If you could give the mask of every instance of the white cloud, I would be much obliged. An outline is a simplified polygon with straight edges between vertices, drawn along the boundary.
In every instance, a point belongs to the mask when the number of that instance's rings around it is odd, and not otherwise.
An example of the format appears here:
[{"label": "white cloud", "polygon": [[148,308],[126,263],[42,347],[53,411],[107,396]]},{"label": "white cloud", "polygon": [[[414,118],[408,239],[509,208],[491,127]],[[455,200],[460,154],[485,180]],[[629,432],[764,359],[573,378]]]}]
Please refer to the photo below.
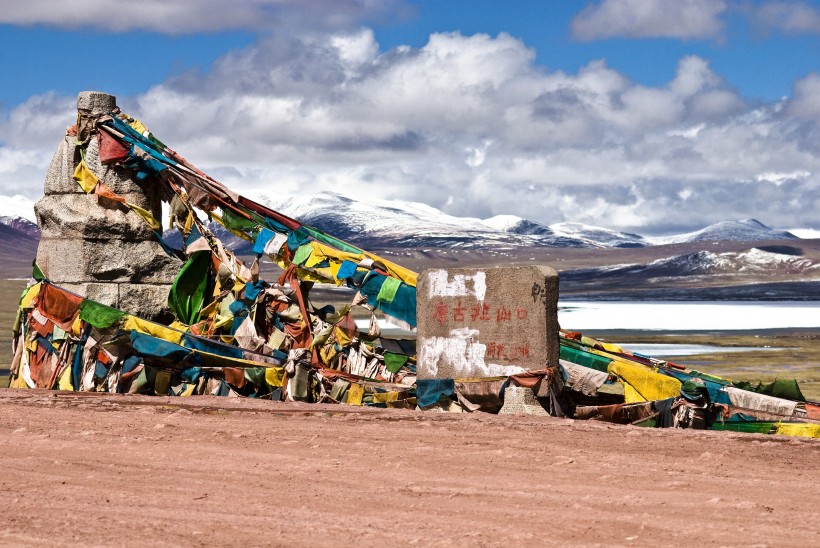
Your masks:
[{"label": "white cloud", "polygon": [[804,180],[811,177],[812,173],[805,171],[794,171],[796,172],[784,173],[767,172],[758,174],[755,179],[758,182],[766,182],[774,184],[778,186],[786,182]]},{"label": "white cloud", "polygon": [[[598,60],[574,73],[548,72],[535,64],[533,51],[511,36],[436,34],[421,48],[400,47],[383,53],[369,30],[270,38],[221,58],[208,73],[180,74],[136,97],[119,99],[122,109],[142,119],[160,139],[224,183],[243,193],[312,193],[332,190],[361,200],[376,197],[421,201],[456,215],[486,218],[498,214],[515,214],[542,222],[575,221],[647,233],[700,228],[719,220],[755,217],[773,226],[815,224],[820,201],[820,158],[816,124],[809,121],[820,112],[815,100],[820,78],[812,74],[796,84],[794,98],[770,105],[749,105],[701,57],[682,57],[672,80],[658,87],[640,86]],[[0,152],[0,194],[21,194],[32,199],[39,193],[47,165],[65,125],[73,123],[73,98],[34,98],[3,116]]]},{"label": "white cloud", "polygon": [[34,202],[30,199],[21,195],[5,196],[0,194],[0,217],[23,217],[36,223],[36,219],[34,213]]},{"label": "white cloud", "polygon": [[802,1],[790,0],[792,1],[775,1],[765,2],[761,5],[749,8],[752,20],[759,27],[765,30],[776,30],[787,34],[820,33],[820,9],[809,5]]},{"label": "white cloud", "polygon": [[76,99],[61,97],[51,93],[45,95],[32,97],[9,112],[0,112],[0,195],[23,195],[29,199],[41,195],[47,167],[61,138],[65,135],[66,127],[74,124],[76,120]]},{"label": "white cloud", "polygon": [[820,239],[820,230],[815,229],[797,228],[793,228],[791,229],[787,229],[787,231],[802,239]]},{"label": "white cloud", "polygon": [[728,8],[727,2],[720,0],[603,0],[587,7],[572,20],[571,29],[575,38],[586,41],[620,37],[630,38],[661,37],[684,39],[706,39],[719,37],[723,27],[720,17]]},{"label": "white cloud", "polygon": [[812,73],[802,79],[797,81],[794,86],[794,94],[792,99],[788,104],[786,110],[789,114],[795,117],[820,120],[820,73]]},{"label": "white cloud", "polygon": [[367,19],[375,19],[400,6],[400,2],[392,0],[147,0],[134,1],[94,0],[28,0],[24,2],[5,2],[0,13],[0,23],[20,25],[45,25],[59,28],[80,29],[94,28],[112,32],[146,30],[175,35],[191,33],[236,30],[251,30],[269,32],[275,27],[280,31],[309,28],[317,30],[345,28]]}]

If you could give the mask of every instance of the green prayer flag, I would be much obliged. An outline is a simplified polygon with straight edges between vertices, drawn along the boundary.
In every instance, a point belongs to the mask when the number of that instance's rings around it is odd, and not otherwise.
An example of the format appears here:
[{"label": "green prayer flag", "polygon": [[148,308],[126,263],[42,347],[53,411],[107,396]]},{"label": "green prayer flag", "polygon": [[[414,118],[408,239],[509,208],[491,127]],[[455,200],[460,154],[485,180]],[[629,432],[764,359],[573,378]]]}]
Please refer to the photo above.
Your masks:
[{"label": "green prayer flag", "polygon": [[396,296],[398,290],[402,282],[396,278],[386,277],[377,295],[377,300],[381,302],[392,303]]},{"label": "green prayer flag", "polygon": [[222,220],[226,228],[236,230],[250,230],[252,231],[258,227],[259,223],[253,220],[248,219],[234,212],[229,208],[225,207],[223,210]]},{"label": "green prayer flag", "polygon": [[169,292],[168,305],[180,321],[187,325],[195,323],[203,306],[209,278],[209,270],[211,263],[211,251],[200,251],[191,255],[176,277]]},{"label": "green prayer flag", "polygon": [[398,354],[390,352],[384,352],[385,365],[386,369],[390,372],[395,374],[405,365],[409,358],[408,356],[402,354]]},{"label": "green prayer flag", "polygon": [[560,347],[560,358],[567,361],[603,372],[607,372],[609,363],[613,360],[608,358],[578,349],[572,348],[562,340]]},{"label": "green prayer flag", "polygon": [[83,300],[79,306],[80,311],[79,315],[80,319],[98,329],[105,329],[127,316],[125,312],[116,309],[90,300]]},{"label": "green prayer flag", "polygon": [[362,253],[362,250],[335,237],[327,234],[309,226],[302,226],[315,240],[331,246],[341,251],[355,254]]},{"label": "green prayer flag", "polygon": [[36,262],[32,262],[33,269],[32,276],[37,282],[41,281],[45,279],[45,275],[44,275],[39,267]]},{"label": "green prayer flag", "polygon": [[310,256],[312,252],[312,247],[306,244],[301,246],[295,251],[292,263],[298,265],[303,264]]}]

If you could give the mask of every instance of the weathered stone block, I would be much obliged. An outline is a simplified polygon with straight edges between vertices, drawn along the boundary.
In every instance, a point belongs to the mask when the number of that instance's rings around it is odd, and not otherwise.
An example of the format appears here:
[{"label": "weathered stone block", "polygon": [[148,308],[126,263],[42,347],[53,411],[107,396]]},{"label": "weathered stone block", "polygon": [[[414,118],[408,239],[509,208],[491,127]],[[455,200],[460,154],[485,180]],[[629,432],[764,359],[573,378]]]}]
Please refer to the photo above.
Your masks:
[{"label": "weathered stone block", "polygon": [[151,241],[69,239],[65,238],[42,238],[38,249],[37,262],[46,277],[56,284],[71,283],[106,282],[130,283],[141,282],[152,284],[171,283],[181,267],[181,261],[164,253],[157,242]]},{"label": "weathered stone block", "polygon": [[44,192],[46,195],[55,194],[84,194],[84,192],[73,178],[74,171],[80,160],[79,148],[75,144],[75,137],[66,135],[60,142],[49,166],[44,184]]},{"label": "weathered stone block", "polygon": [[173,316],[168,306],[168,296],[170,289],[170,285],[141,283],[139,284],[119,284],[119,304],[118,308],[138,317],[161,322],[167,324],[174,320]]},{"label": "weathered stone block", "polygon": [[103,114],[111,112],[116,106],[116,97],[106,93],[94,91],[83,91],[78,94],[77,105],[78,110],[88,111],[91,114]]},{"label": "weathered stone block", "polygon": [[169,286],[164,284],[129,284],[107,283],[66,283],[59,286],[84,297],[121,310],[141,318],[168,323],[174,319],[167,305]]},{"label": "weathered stone block", "polygon": [[62,283],[60,287],[91,300],[113,307],[117,307],[119,300],[119,286],[115,283]]},{"label": "weathered stone block", "polygon": [[[99,239],[104,238],[138,240],[152,240],[156,237],[144,219],[121,203],[92,194],[53,194],[42,197],[35,205],[35,213],[43,238],[90,238]],[[144,194],[128,194],[123,197],[130,202],[142,207],[149,201]]]},{"label": "weathered stone block", "polygon": [[528,370],[536,370],[558,366],[559,348],[557,310],[559,276],[553,269],[545,266],[526,266],[522,267],[441,269],[425,270],[419,278],[417,296],[417,325],[418,379],[505,376]]}]

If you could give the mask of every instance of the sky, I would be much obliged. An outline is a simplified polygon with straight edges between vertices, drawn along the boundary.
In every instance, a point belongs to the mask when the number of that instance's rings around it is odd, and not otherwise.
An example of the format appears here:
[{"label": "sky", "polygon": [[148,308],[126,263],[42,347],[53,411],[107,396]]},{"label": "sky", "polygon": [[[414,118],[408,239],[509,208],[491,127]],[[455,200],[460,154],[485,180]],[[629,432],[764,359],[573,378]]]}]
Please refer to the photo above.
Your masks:
[{"label": "sky", "polygon": [[505,213],[544,223],[578,222],[653,236],[695,230],[718,221],[753,218],[774,227],[820,230],[820,0],[519,0],[513,3],[485,0],[153,0],[28,0],[11,2],[0,10],[0,74],[0,214],[31,216],[55,147],[76,116],[76,95],[86,89],[115,94],[122,110],[144,122],[157,137],[224,184],[245,195],[340,193],[362,201],[373,197],[425,203],[452,215],[486,218]]}]

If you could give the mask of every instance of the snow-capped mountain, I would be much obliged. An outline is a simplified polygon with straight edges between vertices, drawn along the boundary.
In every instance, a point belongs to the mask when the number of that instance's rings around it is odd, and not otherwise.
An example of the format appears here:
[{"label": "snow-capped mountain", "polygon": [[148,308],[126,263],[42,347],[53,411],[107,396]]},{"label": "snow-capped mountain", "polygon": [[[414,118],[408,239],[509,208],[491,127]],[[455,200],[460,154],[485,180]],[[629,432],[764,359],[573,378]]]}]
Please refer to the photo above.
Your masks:
[{"label": "snow-capped mountain", "polygon": [[708,251],[701,251],[663,258],[644,264],[628,264],[561,272],[562,282],[589,282],[598,280],[628,277],[632,280],[640,279],[649,281],[667,278],[696,277],[727,273],[752,275],[759,274],[801,274],[811,270],[820,272],[820,263],[803,257],[792,248],[785,246],[766,246],[738,252],[715,253]]},{"label": "snow-capped mountain", "polygon": [[762,241],[796,237],[788,232],[772,229],[753,219],[721,222],[698,231],[677,236],[649,237],[578,223],[558,223],[549,226],[514,215],[499,215],[486,219],[452,216],[422,203],[374,199],[358,201],[332,193],[325,193],[320,195],[288,197],[265,195],[258,196],[259,201],[284,214],[362,247],[456,248],[463,249],[545,247],[607,248],[635,248],[656,245],[705,241]]},{"label": "snow-capped mountain", "polygon": [[21,217],[33,222],[36,218],[34,211],[34,201],[21,195],[0,195],[0,219],[7,218]]},{"label": "snow-capped mountain", "polygon": [[553,235],[553,230],[548,226],[513,215],[498,215],[481,221],[486,225],[496,230],[518,234]]},{"label": "snow-capped mountain", "polygon": [[656,237],[649,237],[645,239],[653,245],[700,242],[705,241],[756,241],[782,239],[794,239],[798,237],[789,232],[773,229],[754,219],[746,219],[737,221],[723,221],[693,232],[670,236]]},{"label": "snow-capped mountain", "polygon": [[[333,193],[324,193],[313,196],[288,196],[258,195],[256,199],[277,211],[365,249],[393,248],[487,250],[535,248],[637,248],[659,245],[711,241],[756,241],[797,238],[789,232],[772,229],[753,219],[720,222],[695,232],[673,236],[649,237],[578,223],[568,222],[546,225],[514,215],[499,215],[486,219],[451,216],[431,206],[416,202],[374,199],[359,201]],[[40,238],[37,225],[25,218],[17,216],[0,217],[0,224],[36,239]],[[253,244],[240,239],[216,224],[209,226],[230,248],[241,254],[249,253]],[[181,243],[173,232],[166,234],[173,246]]]},{"label": "snow-capped mountain", "polygon": [[626,233],[580,223],[575,223],[565,222],[551,225],[549,227],[555,235],[591,241],[598,247],[610,247],[625,248],[646,247],[648,243],[645,238],[639,235],[630,233]]},{"label": "snow-capped mountain", "polygon": [[14,217],[0,217],[0,278],[18,278],[30,275],[32,261],[36,255],[39,238],[39,232],[36,225],[25,219],[20,220]]},{"label": "snow-capped mountain", "polygon": [[513,220],[510,226],[498,222],[498,218],[485,221],[475,218],[452,216],[428,205],[412,202],[378,200],[358,201],[331,193],[316,196],[276,197],[265,195],[258,197],[262,203],[286,215],[361,247],[396,247],[474,249],[508,247],[602,247],[593,241],[553,234],[549,228],[524,219],[504,216],[506,220]]},{"label": "snow-capped mountain", "polygon": [[26,218],[19,216],[0,216],[0,224],[4,225],[36,239],[40,239],[40,231],[37,224]]}]

